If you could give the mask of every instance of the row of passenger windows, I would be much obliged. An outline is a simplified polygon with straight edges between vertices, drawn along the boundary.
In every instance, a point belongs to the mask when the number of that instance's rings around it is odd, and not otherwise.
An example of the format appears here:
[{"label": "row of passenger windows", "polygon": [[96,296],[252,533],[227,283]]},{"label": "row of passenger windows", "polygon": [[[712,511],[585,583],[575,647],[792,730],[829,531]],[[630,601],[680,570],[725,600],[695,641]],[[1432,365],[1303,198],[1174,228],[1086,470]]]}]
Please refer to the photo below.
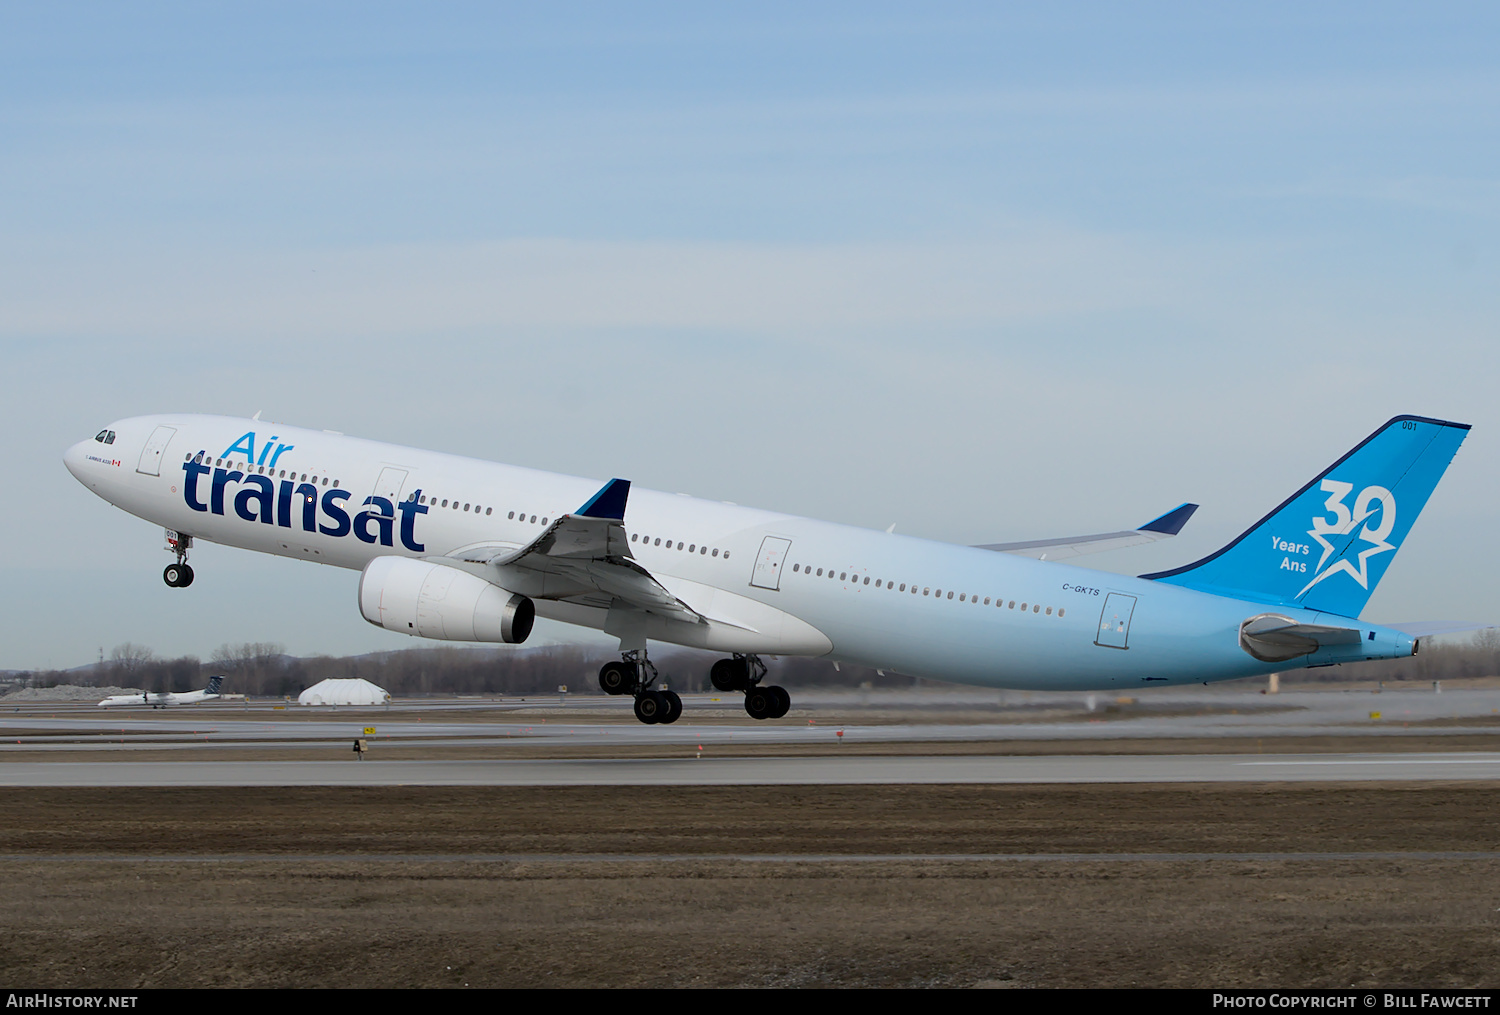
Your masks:
[{"label": "row of passenger windows", "polygon": [[[909,594],[935,597],[981,605],[981,598],[976,594],[955,591],[912,584],[909,588]],[[1023,612],[1041,613],[1045,610],[1045,615],[1063,617],[1065,609],[1020,602],[1019,609]],[[983,605],[1014,610],[1018,607],[1017,601],[985,596],[982,601]],[[884,581],[878,578],[873,580],[873,587],[908,593],[908,584]],[[825,577],[825,569],[808,567],[795,563],[792,571],[803,573],[811,577]],[[846,571],[838,572],[828,568],[826,577],[843,582],[850,578],[850,573]],[[854,574],[853,581],[868,586],[872,584],[872,579]]]},{"label": "row of passenger windows", "polygon": [[[230,459],[210,458],[203,451],[197,454],[185,456],[185,461],[192,461],[200,464],[239,470],[249,474],[257,474],[300,482],[308,482],[318,486],[320,482],[319,476],[314,473],[309,480],[309,474],[303,473],[299,476],[296,471],[268,469],[264,466],[256,466],[248,462],[236,462]],[[321,478],[321,486],[330,486],[330,479],[325,476]],[[331,486],[339,487],[340,483],[339,479],[332,479]]]},{"label": "row of passenger windows", "polygon": [[[639,542],[643,545],[663,546],[668,549],[674,548],[674,541],[670,539],[663,540],[660,536],[655,538],[638,534],[631,534],[631,542]],[[705,544],[687,543],[685,552],[720,557],[721,552],[719,548],[711,548]],[[675,550],[684,551],[685,543],[678,540],[675,544]],[[722,553],[723,559],[728,559],[730,552],[725,549]]]}]

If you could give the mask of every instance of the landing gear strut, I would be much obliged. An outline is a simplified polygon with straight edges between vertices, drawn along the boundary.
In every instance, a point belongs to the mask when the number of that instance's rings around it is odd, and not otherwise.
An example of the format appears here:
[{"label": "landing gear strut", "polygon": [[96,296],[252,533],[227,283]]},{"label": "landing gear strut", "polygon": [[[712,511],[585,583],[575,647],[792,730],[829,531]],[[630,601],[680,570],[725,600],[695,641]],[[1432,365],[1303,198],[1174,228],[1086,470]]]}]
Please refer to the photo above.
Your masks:
[{"label": "landing gear strut", "polygon": [[790,695],[782,688],[775,685],[760,686],[767,673],[767,668],[757,655],[736,653],[732,658],[718,660],[711,669],[710,678],[715,688],[723,692],[741,691],[745,693],[745,711],[756,720],[782,718],[790,709]]},{"label": "landing gear strut", "polygon": [[622,654],[622,660],[608,662],[599,671],[600,688],[610,695],[631,694],[635,696],[634,712],[639,721],[646,724],[671,724],[681,716],[682,706],[680,697],[672,690],[653,690],[652,685],[658,680],[658,672],[643,650],[632,650]]},{"label": "landing gear strut", "polygon": [[170,587],[183,588],[192,584],[194,577],[193,569],[186,563],[189,549],[192,544],[192,537],[172,530],[166,530],[167,548],[177,556],[177,562],[166,567],[163,573],[164,582]]}]

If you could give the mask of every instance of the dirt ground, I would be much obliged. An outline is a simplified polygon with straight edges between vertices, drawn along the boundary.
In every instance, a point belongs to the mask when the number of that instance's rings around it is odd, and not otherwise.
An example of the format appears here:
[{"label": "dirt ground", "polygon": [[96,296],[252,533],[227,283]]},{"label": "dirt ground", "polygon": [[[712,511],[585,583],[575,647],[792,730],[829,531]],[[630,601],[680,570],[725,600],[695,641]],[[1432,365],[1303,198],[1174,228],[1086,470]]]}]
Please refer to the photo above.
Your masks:
[{"label": "dirt ground", "polygon": [[[1439,784],[590,788],[334,788],[195,790],[0,789],[0,917],[6,930],[0,979],[15,987],[325,986],[1338,986],[1494,987],[1500,965],[1500,858],[1427,858],[1429,852],[1500,852],[1500,786]],[[1406,853],[1396,858],[941,860],[933,854],[1179,854]],[[875,862],[794,859],[827,854],[908,856]]]}]

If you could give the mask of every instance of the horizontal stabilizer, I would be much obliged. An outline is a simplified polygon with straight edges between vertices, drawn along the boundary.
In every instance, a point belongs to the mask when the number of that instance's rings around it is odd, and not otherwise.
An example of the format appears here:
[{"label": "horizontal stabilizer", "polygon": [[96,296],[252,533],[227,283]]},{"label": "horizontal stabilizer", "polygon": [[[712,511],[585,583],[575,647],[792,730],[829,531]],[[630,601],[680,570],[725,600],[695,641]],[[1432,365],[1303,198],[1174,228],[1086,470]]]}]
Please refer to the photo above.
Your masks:
[{"label": "horizontal stabilizer", "polygon": [[1328,646],[1359,644],[1362,632],[1351,628],[1298,623],[1285,616],[1268,613],[1249,618],[1240,626],[1240,643],[1242,648],[1253,657],[1264,662],[1281,662],[1308,655]]},{"label": "horizontal stabilizer", "polygon": [[978,548],[1043,560],[1055,561],[1125,547],[1150,543],[1177,535],[1199,506],[1195,504],[1186,503],[1136,529],[1113,532],[998,544],[982,544]]},{"label": "horizontal stabilizer", "polygon": [[1446,621],[1426,621],[1422,622],[1404,622],[1381,625],[1417,638],[1432,637],[1445,634],[1460,633],[1491,629],[1496,625],[1468,622]]}]

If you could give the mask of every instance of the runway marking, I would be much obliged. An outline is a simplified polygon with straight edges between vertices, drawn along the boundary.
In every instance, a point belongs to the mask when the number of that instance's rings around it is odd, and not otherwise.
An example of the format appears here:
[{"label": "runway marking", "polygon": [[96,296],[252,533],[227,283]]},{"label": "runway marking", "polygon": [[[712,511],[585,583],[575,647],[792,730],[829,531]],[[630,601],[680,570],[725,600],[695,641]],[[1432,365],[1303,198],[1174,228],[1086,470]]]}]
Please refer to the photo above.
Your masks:
[{"label": "runway marking", "polygon": [[0,863],[83,863],[87,862],[228,864],[237,863],[500,863],[507,864],[688,863],[695,862],[773,864],[893,863],[982,863],[1245,862],[1476,861],[1500,861],[1500,851],[1386,851],[1374,852],[1117,853],[1043,853],[1021,854],[951,853],[896,854],[496,854],[474,853],[436,854],[206,854],[177,855],[127,854],[72,854],[56,855],[0,854]]},{"label": "runway marking", "polygon": [[1323,766],[1346,765],[1396,765],[1401,766],[1431,764],[1500,764],[1500,757],[1468,757],[1452,755],[1433,758],[1414,757],[1383,759],[1295,760],[1291,761],[1249,761],[1239,763],[1245,766]]}]

